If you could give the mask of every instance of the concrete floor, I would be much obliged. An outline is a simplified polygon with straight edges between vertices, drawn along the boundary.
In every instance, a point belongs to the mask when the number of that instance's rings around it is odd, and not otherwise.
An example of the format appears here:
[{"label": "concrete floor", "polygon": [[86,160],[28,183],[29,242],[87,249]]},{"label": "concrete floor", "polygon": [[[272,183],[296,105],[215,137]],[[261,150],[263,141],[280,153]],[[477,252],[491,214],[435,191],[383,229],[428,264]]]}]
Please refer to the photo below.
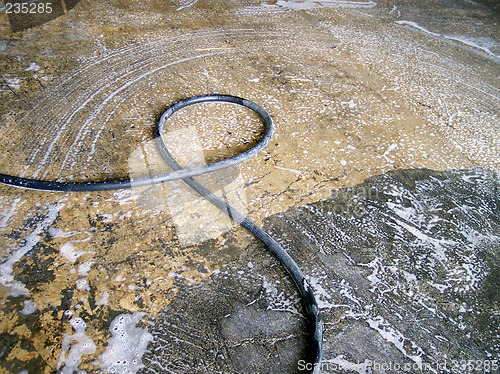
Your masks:
[{"label": "concrete floor", "polygon": [[[226,197],[258,223],[271,226],[282,213],[331,199],[342,188],[358,186],[367,178],[400,169],[426,168],[438,171],[479,167],[495,172],[500,171],[499,110],[500,88],[498,78],[500,55],[498,13],[484,5],[467,2],[311,1],[110,1],[81,1],[65,14],[43,25],[12,33],[6,13],[0,13],[0,142],[2,153],[0,172],[41,179],[82,181],[137,176],[164,170],[152,147],[152,127],[164,109],[178,100],[198,94],[221,93],[245,97],[263,106],[272,116],[277,130],[268,149],[236,168],[203,180],[215,190],[229,191]],[[90,372],[155,372],[154,348],[160,340],[186,354],[179,358],[160,351],[158,355],[172,372],[295,372],[305,344],[299,304],[292,284],[251,237],[198,199],[179,182],[153,187],[98,193],[47,193],[0,186],[0,231],[2,235],[0,278],[1,322],[0,373],[72,372],[78,368]],[[259,139],[263,126],[252,113],[228,104],[210,104],[187,108],[172,118],[166,135],[183,163],[214,161],[242,151]],[[442,363],[432,347],[409,350],[406,345],[422,340],[399,338],[388,318],[364,321],[380,352],[394,348],[404,361]],[[330,349],[324,358],[350,372],[370,372],[354,362],[371,358],[366,351],[353,358]],[[181,314],[186,318],[176,326],[202,332],[189,334],[194,351],[178,347],[180,338],[168,329]],[[342,308],[324,307],[330,343],[338,326],[334,321]],[[225,305],[211,305],[212,295],[231,294],[231,288],[241,300]],[[196,361],[196,350],[224,352],[224,359],[214,353],[211,357],[225,365]],[[250,311],[246,307],[257,287],[270,300]],[[138,362],[117,369],[112,347],[128,352],[120,360],[135,358]],[[491,228],[489,249],[498,257],[498,225]],[[278,350],[280,366],[270,368],[270,359],[276,342],[284,342]],[[253,332],[265,347],[245,352]],[[316,293],[333,286],[317,274]],[[127,339],[122,341],[111,329],[118,324]],[[483,345],[468,353],[471,360]],[[450,332],[449,338],[466,337]],[[211,321],[203,331],[204,318]]]}]

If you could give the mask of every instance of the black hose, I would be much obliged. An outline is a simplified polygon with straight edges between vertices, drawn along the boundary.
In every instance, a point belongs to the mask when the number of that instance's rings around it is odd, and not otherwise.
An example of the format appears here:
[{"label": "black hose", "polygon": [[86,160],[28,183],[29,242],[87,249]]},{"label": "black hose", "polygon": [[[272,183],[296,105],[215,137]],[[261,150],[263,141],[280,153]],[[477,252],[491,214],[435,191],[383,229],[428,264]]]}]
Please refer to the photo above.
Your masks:
[{"label": "black hose", "polygon": [[[181,179],[199,194],[206,199],[231,218],[239,223],[263,243],[280,262],[292,277],[302,297],[310,330],[310,349],[307,367],[311,368],[313,373],[320,373],[322,354],[322,340],[323,332],[319,309],[311,287],[295,262],[281,246],[266,232],[242,214],[207,189],[192,177],[220,170],[237,164],[252,157],[265,148],[271,139],[274,130],[271,117],[263,108],[251,101],[234,96],[213,94],[192,97],[178,102],[168,108],[161,116],[155,127],[154,134],[157,147],[162,156],[173,171],[146,177],[96,182],[54,182],[24,178],[0,174],[0,182],[9,185],[36,190],[51,191],[93,191],[112,190],[150,185]],[[163,128],[168,118],[174,113],[183,108],[194,104],[214,101],[237,104],[249,108],[260,116],[267,127],[263,138],[251,148],[241,153],[226,159],[209,164],[183,169],[169,152],[163,140],[162,134]]]}]

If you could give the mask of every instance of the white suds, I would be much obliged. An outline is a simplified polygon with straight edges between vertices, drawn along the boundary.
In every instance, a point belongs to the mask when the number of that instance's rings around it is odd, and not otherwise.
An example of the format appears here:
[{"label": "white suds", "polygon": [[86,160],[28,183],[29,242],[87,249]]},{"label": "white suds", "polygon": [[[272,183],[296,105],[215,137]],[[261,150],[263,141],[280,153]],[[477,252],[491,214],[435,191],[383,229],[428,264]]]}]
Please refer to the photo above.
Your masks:
[{"label": "white suds", "polygon": [[6,78],[5,81],[7,84],[11,89],[16,91],[20,89],[20,79],[16,78]]},{"label": "white suds", "polygon": [[46,217],[35,227],[31,234],[24,239],[24,244],[17,250],[12,253],[0,266],[0,283],[6,287],[10,288],[12,287],[11,291],[15,293],[21,288],[22,288],[27,292],[26,288],[21,284],[22,287],[14,281],[14,276],[12,273],[14,265],[25,255],[35,247],[35,245],[39,243],[41,235],[56,219],[59,211],[62,207],[62,205],[49,205]]},{"label": "white suds", "polygon": [[78,290],[85,291],[90,291],[90,288],[86,279],[84,278],[79,278],[81,279],[77,279],[75,283]]},{"label": "white suds", "polygon": [[147,314],[143,312],[135,312],[132,314],[122,314],[116,317],[111,323],[109,330],[113,336],[108,341],[107,347],[105,351],[100,357],[100,368],[104,371],[115,374],[132,374],[143,368],[142,357],[144,354],[147,346],[154,337],[146,330],[135,326]]},{"label": "white suds", "polygon": [[108,301],[110,295],[109,292],[105,291],[102,295],[100,300],[95,303],[97,305],[106,305]]},{"label": "white suds", "polygon": [[36,62],[32,62],[29,67],[24,70],[27,71],[39,71],[40,69],[40,67]]},{"label": "white suds", "polygon": [[64,335],[61,354],[58,361],[57,368],[60,369],[63,364],[65,364],[61,371],[58,371],[62,374],[72,374],[76,372],[80,373],[78,367],[82,361],[82,355],[86,354],[87,355],[94,353],[96,349],[94,341],[85,334],[86,324],[80,317],[75,317],[70,320],[71,325],[75,331],[75,333],[71,335]]},{"label": "white suds", "polygon": [[59,249],[62,256],[66,258],[69,261],[73,263],[81,256],[86,253],[85,251],[77,250],[75,250],[75,247],[69,242],[62,244]]},{"label": "white suds", "polygon": [[85,262],[79,265],[77,268],[78,273],[82,276],[87,276],[90,270],[94,260],[92,259],[90,259]]},{"label": "white suds", "polygon": [[35,312],[37,308],[37,305],[31,300],[25,300],[24,303],[24,307],[21,311],[20,313],[24,315],[29,315]]}]

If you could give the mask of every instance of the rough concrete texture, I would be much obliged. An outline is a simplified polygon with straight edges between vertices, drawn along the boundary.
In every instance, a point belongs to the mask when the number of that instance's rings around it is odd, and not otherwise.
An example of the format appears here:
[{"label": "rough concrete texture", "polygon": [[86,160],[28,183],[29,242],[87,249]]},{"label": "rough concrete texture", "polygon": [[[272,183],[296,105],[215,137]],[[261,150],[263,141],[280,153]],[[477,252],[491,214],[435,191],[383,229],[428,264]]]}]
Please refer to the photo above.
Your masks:
[{"label": "rough concrete texture", "polygon": [[[461,171],[438,172],[424,169],[399,170],[373,177],[354,187],[332,191],[331,198],[288,210],[265,219],[264,226],[302,266],[317,294],[325,327],[325,351],[324,372],[381,372],[376,365],[400,365],[400,372],[444,372],[445,366],[459,370],[462,360],[497,360],[499,351],[499,297],[500,194],[498,174],[477,168]],[[303,359],[305,343],[304,323],[300,315],[300,299],[283,271],[258,243],[252,242],[242,251],[240,242],[230,233],[222,250],[212,255],[221,265],[221,271],[182,292],[158,317],[152,333],[157,338],[144,358],[147,368],[141,373],[182,372],[300,372],[298,362]],[[208,242],[202,251],[210,253],[216,248]]]},{"label": "rough concrete texture", "polygon": [[[0,121],[1,173],[53,180],[100,180],[150,174],[166,170],[152,146],[152,127],[163,110],[178,100],[197,94],[220,93],[246,97],[266,108],[277,126],[273,141],[261,154],[233,169],[199,179],[272,233],[291,253],[310,280],[319,299],[325,325],[325,372],[494,372],[499,355],[498,254],[499,245],[498,186],[499,156],[498,11],[488,2],[317,1],[86,1],[47,23],[14,33],[0,3]],[[294,287],[276,261],[251,236],[203,203],[180,182],[113,192],[77,193],[45,193],[0,186],[0,373],[107,372],[242,373],[299,372],[307,351],[301,306]],[[246,149],[262,135],[262,124],[251,112],[228,104],[208,104],[186,108],[172,118],[165,135],[178,158],[186,165],[218,160]],[[461,368],[458,360],[474,360],[473,366]]]}]

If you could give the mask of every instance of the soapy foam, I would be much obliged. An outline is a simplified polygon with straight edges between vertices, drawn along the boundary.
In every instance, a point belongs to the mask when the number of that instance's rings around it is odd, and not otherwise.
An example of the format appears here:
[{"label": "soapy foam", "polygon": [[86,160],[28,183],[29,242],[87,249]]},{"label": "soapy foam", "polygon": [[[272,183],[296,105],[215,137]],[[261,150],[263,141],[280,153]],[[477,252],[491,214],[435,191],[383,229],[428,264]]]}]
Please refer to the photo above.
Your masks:
[{"label": "soapy foam", "polygon": [[105,351],[100,357],[100,368],[110,374],[133,374],[143,367],[142,358],[148,344],[154,337],[146,330],[135,326],[147,314],[143,312],[135,312],[132,314],[122,314],[116,317],[111,323],[109,330],[113,336],[108,341],[108,345]]},{"label": "soapy foam", "polygon": [[24,303],[24,307],[21,311],[21,314],[25,315],[29,315],[33,313],[37,310],[37,305],[31,300],[25,300]]},{"label": "soapy foam", "polygon": [[25,238],[24,243],[20,248],[12,253],[0,266],[0,283],[6,287],[11,288],[14,294],[10,295],[14,296],[19,290],[23,290],[23,295],[28,296],[29,294],[26,288],[18,281],[14,281],[13,269],[15,264],[19,261],[39,243],[42,233],[47,230],[57,217],[58,213],[63,206],[64,205],[50,205],[48,208],[46,217],[37,225],[30,235]]},{"label": "soapy foam", "polygon": [[70,320],[71,325],[75,331],[75,333],[71,335],[65,335],[63,339],[61,355],[60,355],[57,367],[59,370],[64,363],[65,365],[59,372],[62,374],[73,374],[75,371],[79,373],[78,367],[82,361],[82,355],[88,355],[94,353],[96,349],[95,342],[84,333],[87,327],[82,318],[78,317],[75,317]]}]

